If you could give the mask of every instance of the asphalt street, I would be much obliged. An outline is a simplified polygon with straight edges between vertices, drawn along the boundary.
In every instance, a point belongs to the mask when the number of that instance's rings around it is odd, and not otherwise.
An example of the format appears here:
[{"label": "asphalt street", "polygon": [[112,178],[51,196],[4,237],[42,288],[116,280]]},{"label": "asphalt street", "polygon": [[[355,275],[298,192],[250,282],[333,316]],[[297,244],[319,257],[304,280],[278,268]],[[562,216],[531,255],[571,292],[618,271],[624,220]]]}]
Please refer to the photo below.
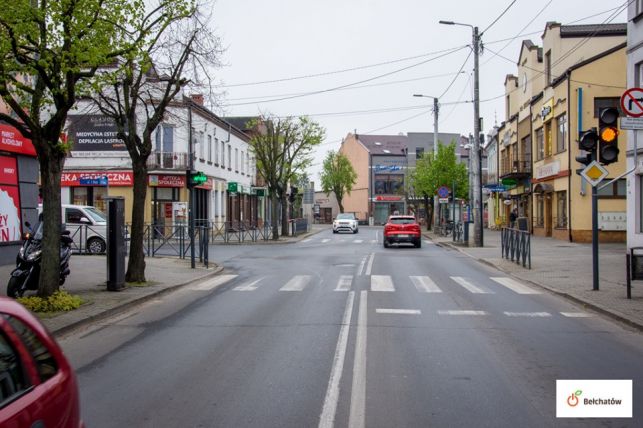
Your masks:
[{"label": "asphalt street", "polygon": [[[380,227],[361,227],[358,234],[333,234],[329,230],[290,245],[212,246],[210,256],[226,268],[221,275],[150,302],[134,311],[60,340],[78,374],[81,392],[82,416],[88,427],[160,427],[191,426],[242,427],[400,427],[451,426],[455,427],[642,426],[643,411],[637,400],[643,392],[643,344],[641,334],[538,288],[524,284],[457,252],[423,242],[422,248],[406,247],[383,249]],[[634,379],[634,419],[556,419],[555,379]]]}]

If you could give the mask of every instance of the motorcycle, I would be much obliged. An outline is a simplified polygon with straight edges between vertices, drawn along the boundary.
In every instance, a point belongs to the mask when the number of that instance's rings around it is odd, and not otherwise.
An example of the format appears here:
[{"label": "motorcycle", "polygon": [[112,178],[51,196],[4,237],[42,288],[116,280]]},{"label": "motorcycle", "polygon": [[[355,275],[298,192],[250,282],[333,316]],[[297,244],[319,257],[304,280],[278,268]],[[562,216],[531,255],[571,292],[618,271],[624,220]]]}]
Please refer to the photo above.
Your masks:
[{"label": "motorcycle", "polygon": [[[22,297],[27,290],[38,290],[42,249],[43,225],[41,221],[33,232],[28,221],[25,224],[30,231],[24,234],[24,241],[22,246],[16,259],[16,268],[12,271],[7,288],[7,296],[15,298]],[[60,270],[59,285],[63,285],[67,277],[70,273],[69,262],[71,255],[71,245],[73,241],[68,230],[63,230],[61,234],[60,259]]]}]

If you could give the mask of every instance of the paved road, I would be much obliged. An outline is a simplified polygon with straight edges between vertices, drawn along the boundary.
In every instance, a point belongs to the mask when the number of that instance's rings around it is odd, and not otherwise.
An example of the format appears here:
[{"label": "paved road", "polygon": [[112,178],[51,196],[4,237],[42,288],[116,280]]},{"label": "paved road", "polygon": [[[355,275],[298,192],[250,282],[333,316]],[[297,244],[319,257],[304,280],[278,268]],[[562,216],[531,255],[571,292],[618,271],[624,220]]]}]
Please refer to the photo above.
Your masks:
[{"label": "paved road", "polygon": [[[293,245],[218,246],[213,258],[227,266],[224,275],[159,299],[134,312],[61,341],[79,373],[83,418],[89,427],[146,426],[296,427],[507,426],[641,426],[643,411],[636,399],[643,393],[643,343],[641,335],[538,289],[510,280],[507,276],[458,253],[425,242],[420,250],[411,247],[384,249],[381,244],[381,228],[362,228],[357,235],[334,235],[328,230]],[[555,379],[634,379],[634,420],[564,420],[555,418]]]}]

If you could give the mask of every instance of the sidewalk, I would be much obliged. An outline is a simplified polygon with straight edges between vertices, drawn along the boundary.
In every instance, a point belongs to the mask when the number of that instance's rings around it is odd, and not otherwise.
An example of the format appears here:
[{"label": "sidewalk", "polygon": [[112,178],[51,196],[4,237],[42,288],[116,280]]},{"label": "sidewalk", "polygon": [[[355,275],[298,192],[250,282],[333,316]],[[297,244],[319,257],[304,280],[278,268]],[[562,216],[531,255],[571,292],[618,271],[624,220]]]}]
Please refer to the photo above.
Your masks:
[{"label": "sidewalk", "polygon": [[[211,260],[207,269],[197,261],[196,269],[190,269],[190,258],[180,259],[176,257],[145,257],[146,269],[145,274],[149,285],[143,286],[130,286],[118,292],[106,291],[106,256],[72,255],[70,262],[71,273],[63,288],[72,294],[80,296],[85,302],[79,309],[54,315],[40,315],[41,322],[56,336],[61,336],[92,323],[118,314],[186,285],[202,281],[221,272],[223,268]],[[328,228],[330,225],[313,225],[311,231],[297,236],[280,238],[279,241],[268,241],[265,243],[284,244],[296,242]],[[0,288],[0,295],[6,295],[6,284],[15,265],[0,266],[0,277],[2,281]]]},{"label": "sidewalk", "polygon": [[643,286],[641,282],[632,282],[632,300],[626,298],[626,244],[603,243],[599,244],[599,291],[593,291],[592,256],[592,245],[576,243],[531,235],[531,270],[501,257],[501,240],[500,231],[484,229],[483,238],[484,247],[466,247],[454,243],[451,237],[443,237],[424,231],[424,235],[439,245],[456,249],[471,257],[494,267],[518,279],[528,282],[575,301],[595,310],[639,329],[643,331]]}]

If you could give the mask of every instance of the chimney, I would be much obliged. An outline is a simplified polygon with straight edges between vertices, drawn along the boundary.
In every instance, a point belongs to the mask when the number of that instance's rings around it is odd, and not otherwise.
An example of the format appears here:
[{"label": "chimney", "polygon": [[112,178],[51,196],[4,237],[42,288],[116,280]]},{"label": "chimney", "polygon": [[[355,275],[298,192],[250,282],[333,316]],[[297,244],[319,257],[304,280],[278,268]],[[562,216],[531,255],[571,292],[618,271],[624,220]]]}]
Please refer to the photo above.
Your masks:
[{"label": "chimney", "polygon": [[194,102],[199,105],[203,106],[204,104],[204,95],[202,94],[191,94],[190,97],[192,100]]}]

